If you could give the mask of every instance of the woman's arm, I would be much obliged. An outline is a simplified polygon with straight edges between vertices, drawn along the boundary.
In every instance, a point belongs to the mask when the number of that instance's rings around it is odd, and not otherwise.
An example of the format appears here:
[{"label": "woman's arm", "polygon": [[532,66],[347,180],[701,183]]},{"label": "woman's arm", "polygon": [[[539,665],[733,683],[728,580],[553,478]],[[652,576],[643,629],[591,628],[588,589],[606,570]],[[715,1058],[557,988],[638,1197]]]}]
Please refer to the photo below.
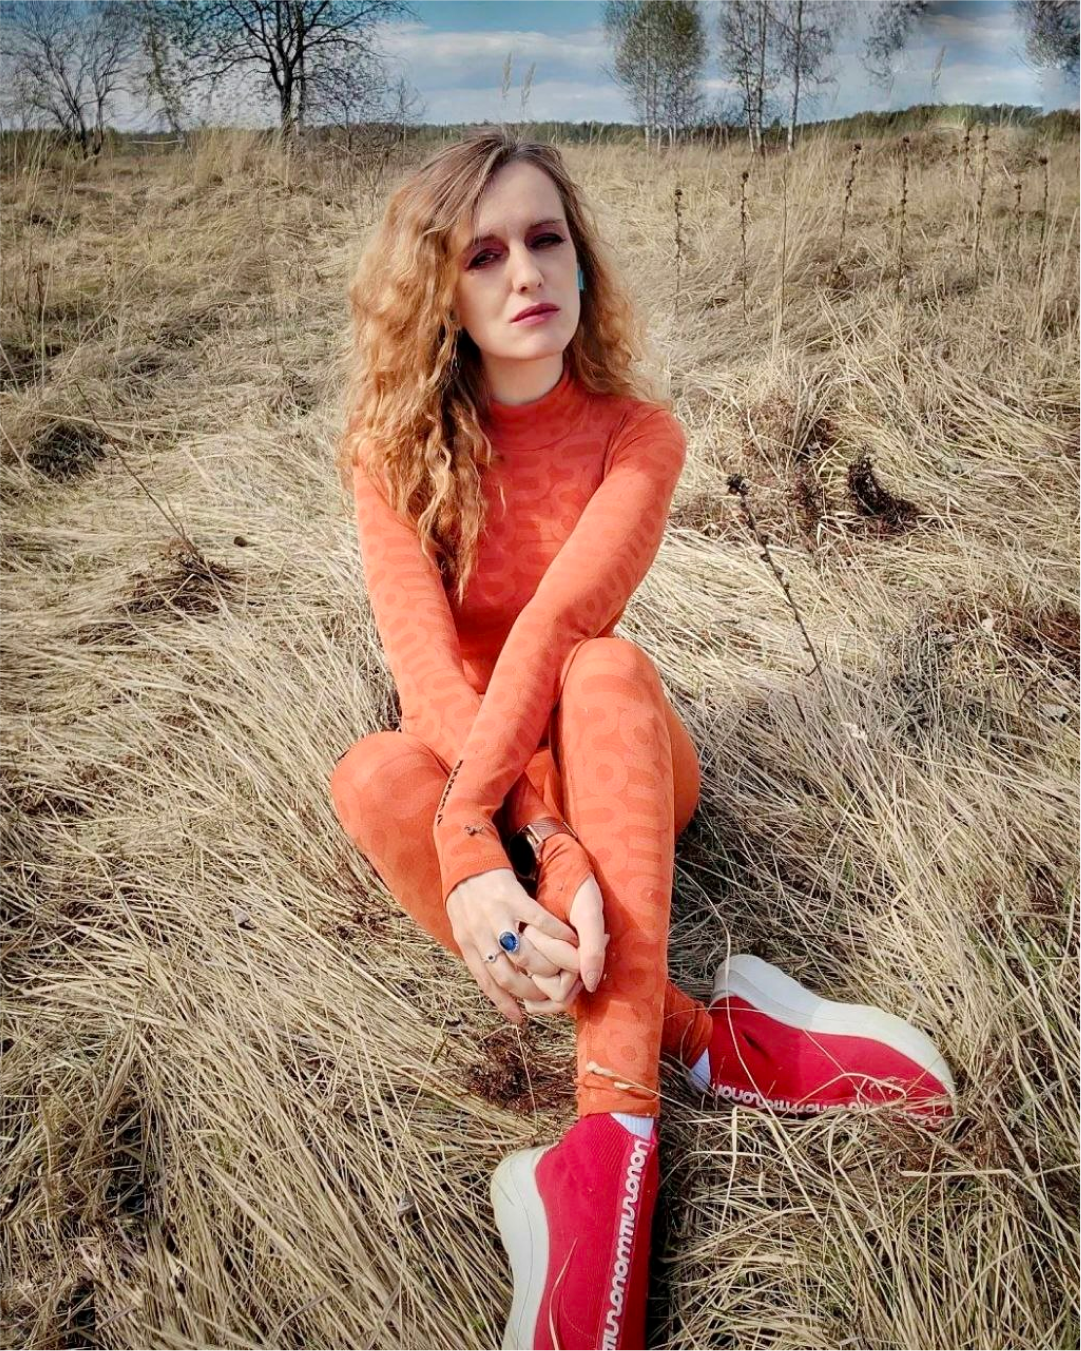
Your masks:
[{"label": "woman's arm", "polygon": [[[353,475],[358,534],[367,588],[379,634],[399,696],[404,728],[426,742],[447,771],[458,760],[483,700],[465,678],[456,628],[437,567],[423,554],[415,530],[396,513],[359,465]],[[509,790],[505,808],[506,824],[511,831],[552,813],[523,772]],[[475,871],[511,866],[494,830],[474,840]]]},{"label": "woman's arm", "polygon": [[579,641],[599,634],[619,614],[648,571],[662,540],[671,501],[686,458],[686,439],[680,422],[665,409],[651,408],[618,431],[609,450],[604,477],[530,599],[514,623],[500,653],[479,710],[451,772],[435,819],[434,834],[439,854],[444,901],[459,881],[476,872],[477,841],[491,835],[494,815],[534,751],[558,695],[558,682],[566,657]]}]

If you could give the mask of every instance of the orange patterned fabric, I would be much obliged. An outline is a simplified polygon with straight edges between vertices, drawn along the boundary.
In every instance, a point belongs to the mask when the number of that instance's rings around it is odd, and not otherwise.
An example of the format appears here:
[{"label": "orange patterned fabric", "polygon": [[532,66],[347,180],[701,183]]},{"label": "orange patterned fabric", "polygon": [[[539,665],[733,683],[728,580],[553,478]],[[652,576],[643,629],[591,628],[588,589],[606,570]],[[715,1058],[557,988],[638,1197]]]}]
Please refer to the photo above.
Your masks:
[{"label": "orange patterned fabric", "polygon": [[402,731],[364,737],[338,762],[331,791],[343,825],[405,908],[439,941],[456,950],[443,906],[463,878],[509,865],[496,816],[505,809],[510,828],[554,811],[572,824],[593,865],[604,900],[609,941],[603,986],[577,1000],[579,1111],[657,1112],[658,1055],[661,1048],[691,1064],[710,1041],[710,1015],[668,982],[666,953],[675,836],[693,813],[699,786],[697,757],[646,653],[611,632],[656,555],[685,455],[683,428],[663,407],[584,391],[566,367],[558,384],[538,401],[516,406],[493,403],[485,425],[499,458],[482,480],[489,506],[476,569],[460,608],[444,590],[437,568],[423,557],[413,526],[396,516],[361,469],[355,475],[358,533],[370,602],[402,707]]}]

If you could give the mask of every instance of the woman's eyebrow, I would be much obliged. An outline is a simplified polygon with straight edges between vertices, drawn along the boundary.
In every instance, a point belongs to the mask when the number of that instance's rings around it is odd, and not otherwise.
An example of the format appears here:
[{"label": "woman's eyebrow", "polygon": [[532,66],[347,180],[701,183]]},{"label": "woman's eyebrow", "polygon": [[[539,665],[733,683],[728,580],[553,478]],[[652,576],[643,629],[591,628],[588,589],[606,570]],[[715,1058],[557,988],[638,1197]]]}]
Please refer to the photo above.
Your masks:
[{"label": "woman's eyebrow", "polygon": [[[563,225],[563,220],[556,218],[551,218],[535,222],[526,228],[530,230],[539,228],[546,225]],[[470,248],[475,247],[477,244],[498,238],[498,236],[493,233],[483,235],[479,235],[474,238],[467,247]]]}]

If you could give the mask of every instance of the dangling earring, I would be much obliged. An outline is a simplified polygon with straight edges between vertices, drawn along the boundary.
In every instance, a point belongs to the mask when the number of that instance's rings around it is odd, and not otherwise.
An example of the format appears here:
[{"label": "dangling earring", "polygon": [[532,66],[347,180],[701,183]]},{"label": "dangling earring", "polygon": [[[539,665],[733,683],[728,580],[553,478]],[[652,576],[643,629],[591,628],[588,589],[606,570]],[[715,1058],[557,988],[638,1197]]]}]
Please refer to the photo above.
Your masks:
[{"label": "dangling earring", "polygon": [[583,292],[584,288],[584,278],[581,266],[579,265],[577,270],[578,284],[578,289]]}]

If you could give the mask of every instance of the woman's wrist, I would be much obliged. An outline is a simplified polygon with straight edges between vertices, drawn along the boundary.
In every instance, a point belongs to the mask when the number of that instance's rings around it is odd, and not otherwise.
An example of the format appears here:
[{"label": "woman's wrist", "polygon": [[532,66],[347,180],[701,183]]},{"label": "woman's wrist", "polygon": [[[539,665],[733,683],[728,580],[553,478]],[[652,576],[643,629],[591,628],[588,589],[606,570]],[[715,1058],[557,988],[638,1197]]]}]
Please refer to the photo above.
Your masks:
[{"label": "woman's wrist", "polygon": [[515,835],[527,825],[554,815],[553,810],[534,787],[528,777],[523,773],[507,796],[504,807],[504,828],[508,837]]}]

